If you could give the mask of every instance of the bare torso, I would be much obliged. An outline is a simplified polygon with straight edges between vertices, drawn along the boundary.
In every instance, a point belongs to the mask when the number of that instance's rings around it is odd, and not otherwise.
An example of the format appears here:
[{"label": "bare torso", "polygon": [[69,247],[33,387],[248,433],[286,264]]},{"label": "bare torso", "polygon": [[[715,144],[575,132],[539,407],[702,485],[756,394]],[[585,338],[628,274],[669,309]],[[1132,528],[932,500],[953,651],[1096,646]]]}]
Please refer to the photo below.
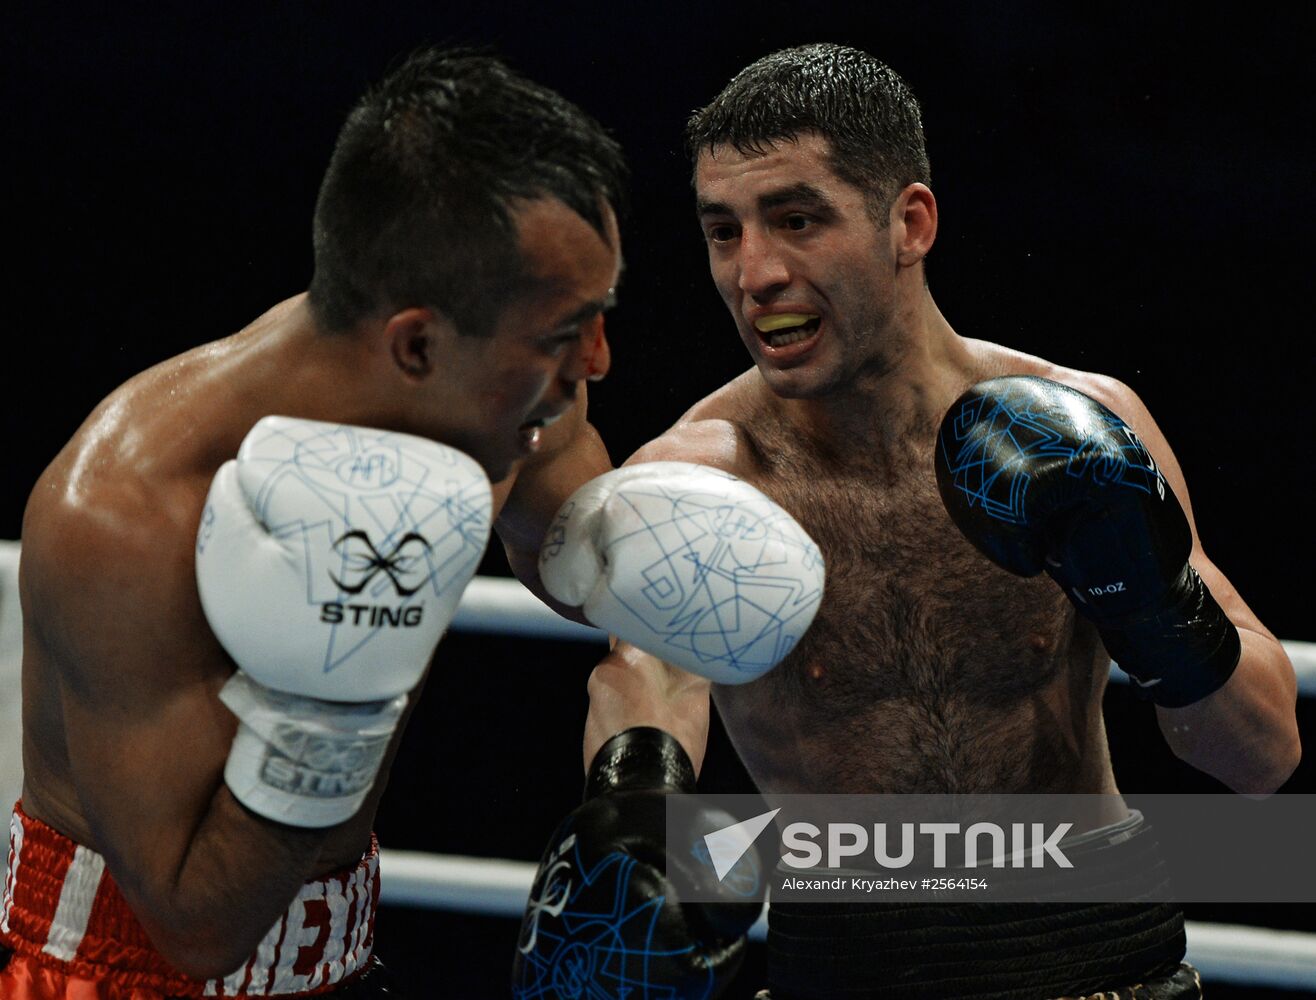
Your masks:
[{"label": "bare torso", "polygon": [[[993,566],[960,535],[939,501],[933,463],[936,425],[913,426],[877,459],[863,440],[837,444],[803,439],[785,421],[753,371],[703,403],[690,417],[728,421],[735,429],[741,472],[800,520],[819,545],[827,561],[827,592],[811,630],[778,669],[749,685],[714,688],[714,699],[734,744],[759,788],[779,792],[1114,792],[1100,706],[1109,662],[1092,627],[1076,617],[1068,601],[1048,578],[1019,579]],[[1055,369],[1004,351],[970,382],[1006,369],[1058,376]]]},{"label": "bare torso", "polygon": [[[117,788],[99,789],[128,803],[156,798],[167,805],[161,823],[194,824],[221,785],[223,767],[236,722],[215,696],[235,668],[205,623],[196,590],[193,552],[196,532],[212,476],[232,456],[255,421],[271,412],[326,418],[299,400],[296,374],[279,365],[261,345],[298,307],[285,302],[239,334],[172,359],[130,380],[101,404],[46,471],[34,491],[25,519],[23,582],[24,809],[81,844],[105,852],[82,804],[75,760],[88,748],[71,744],[73,721],[64,717],[68,685],[113,686],[125,696],[166,712],[181,704],[200,706],[162,745],[133,747],[133,752],[170,761],[169,780],[177,786],[145,794],[130,781]],[[323,873],[355,862],[367,846],[382,783],[357,817],[333,830],[320,848],[317,868]],[[119,574],[126,581],[96,613],[71,620],[60,608],[68,592],[99,574]],[[104,559],[80,560],[77,537],[57,537],[70,521],[125,542],[121,566]],[[107,623],[127,617],[142,640],[127,657],[101,647],[98,633]],[[495,517],[511,490],[511,478],[495,486]],[[68,648],[105,652],[70,664]],[[107,731],[118,706],[103,704]]]}]

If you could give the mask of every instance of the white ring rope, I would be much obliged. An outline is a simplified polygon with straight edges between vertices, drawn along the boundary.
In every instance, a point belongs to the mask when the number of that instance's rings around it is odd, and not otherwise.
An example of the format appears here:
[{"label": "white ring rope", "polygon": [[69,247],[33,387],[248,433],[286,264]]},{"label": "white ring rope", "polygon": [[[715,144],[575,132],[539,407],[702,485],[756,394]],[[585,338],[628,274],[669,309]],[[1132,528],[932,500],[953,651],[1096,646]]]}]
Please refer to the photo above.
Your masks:
[{"label": "white ring rope", "polygon": [[525,588],[517,579],[476,576],[469,583],[461,598],[451,626],[452,630],[488,634],[607,643],[608,636],[605,631],[567,620],[548,607]]},{"label": "white ring rope", "polygon": [[[537,866],[530,862],[432,854],[385,849],[381,851],[382,904],[417,907],[519,919],[524,910]],[[1316,934],[1237,925],[1187,921],[1187,958],[1206,978],[1229,983],[1288,989],[1316,989]],[[748,933],[751,940],[765,941],[767,925],[765,913]]]},{"label": "white ring rope", "polygon": [[[536,638],[606,643],[607,635],[604,631],[569,621],[548,608],[516,579],[478,576],[472,579],[461,599],[451,627],[454,631]],[[1295,666],[1299,696],[1316,697],[1316,642],[1285,640],[1281,643]],[[18,542],[0,541],[0,607],[11,603],[17,607],[16,581],[19,547]],[[5,650],[18,650],[19,636],[6,636],[1,644]],[[1112,663],[1111,680],[1120,683],[1128,683],[1127,675]]]},{"label": "white ring rope", "polygon": [[[476,576],[470,583],[461,600],[452,625],[453,630],[489,634],[512,635],[520,637],[606,642],[608,636],[604,631],[568,621],[547,607],[515,579]],[[1282,644],[1294,665],[1300,695],[1308,697],[1316,696],[1316,642],[1284,640]],[[1128,683],[1127,675],[1112,664],[1111,680],[1119,683]]]}]

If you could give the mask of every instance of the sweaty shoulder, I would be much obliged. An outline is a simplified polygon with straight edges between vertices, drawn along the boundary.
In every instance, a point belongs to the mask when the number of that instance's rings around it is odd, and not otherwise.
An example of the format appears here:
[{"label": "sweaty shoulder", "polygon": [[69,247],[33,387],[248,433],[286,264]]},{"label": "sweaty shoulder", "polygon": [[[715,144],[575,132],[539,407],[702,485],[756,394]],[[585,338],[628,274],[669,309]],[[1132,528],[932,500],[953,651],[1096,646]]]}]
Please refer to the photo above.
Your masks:
[{"label": "sweaty shoulder", "polygon": [[1028,354],[980,341],[970,341],[971,349],[979,358],[985,373],[984,378],[1014,374],[1034,375],[1064,384],[1085,394],[1110,409],[1141,434],[1154,428],[1150,414],[1134,390],[1124,383],[1110,376],[1068,368]]},{"label": "sweaty shoulder", "polygon": [[769,403],[758,397],[756,371],[752,369],[692,406],[668,431],[638,449],[624,464],[663,461],[693,462],[718,468],[751,482],[755,481],[764,469],[754,438],[745,430],[754,421],[756,413]]},{"label": "sweaty shoulder", "polygon": [[192,548],[209,478],[196,470],[162,469],[159,462],[136,460],[145,443],[127,429],[119,415],[122,388],[101,405],[43,473],[30,495],[24,517],[21,574],[26,619],[36,631],[58,644],[69,635],[63,627],[69,620],[106,624],[117,614],[174,604],[180,585],[190,580]]},{"label": "sweaty shoulder", "polygon": [[1140,434],[1146,436],[1155,426],[1147,409],[1134,390],[1124,383],[1110,376],[1056,367],[1056,375],[1051,376],[1054,380],[1077,390],[1097,401],[1115,413]]}]

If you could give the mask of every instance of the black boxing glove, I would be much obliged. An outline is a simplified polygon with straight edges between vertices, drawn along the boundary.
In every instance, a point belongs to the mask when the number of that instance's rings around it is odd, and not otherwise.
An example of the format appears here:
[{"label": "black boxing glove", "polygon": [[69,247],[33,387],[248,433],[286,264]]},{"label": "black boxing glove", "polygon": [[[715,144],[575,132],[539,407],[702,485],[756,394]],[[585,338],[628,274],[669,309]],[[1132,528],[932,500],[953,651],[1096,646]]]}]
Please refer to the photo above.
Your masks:
[{"label": "black boxing glove", "polygon": [[1098,630],[1108,651],[1148,698],[1165,707],[1185,707],[1223,686],[1236,667],[1242,649],[1238,633],[1187,560],[1192,546],[1191,530],[1181,506],[1141,440],[1116,414],[1086,395],[1053,381],[1031,376],[1008,376],[978,383],[954,403],[941,423],[935,469],[943,504],[962,533],[988,558],[1013,573],[1029,577],[1045,569]]},{"label": "black boxing glove", "polygon": [[[748,851],[725,881],[720,882],[696,844],[666,845],[665,794],[695,791],[695,773],[688,756],[675,738],[656,728],[636,727],[611,737],[594,757],[587,779],[584,802],[557,827],[540,862],[523,921],[512,973],[512,995],[523,1000],[561,1000],[652,997],[712,999],[731,981],[743,958],[744,936],[763,908],[761,866],[754,850]],[[719,897],[719,903],[682,902],[673,879]],[[730,816],[709,813],[707,830],[735,822]]]}]

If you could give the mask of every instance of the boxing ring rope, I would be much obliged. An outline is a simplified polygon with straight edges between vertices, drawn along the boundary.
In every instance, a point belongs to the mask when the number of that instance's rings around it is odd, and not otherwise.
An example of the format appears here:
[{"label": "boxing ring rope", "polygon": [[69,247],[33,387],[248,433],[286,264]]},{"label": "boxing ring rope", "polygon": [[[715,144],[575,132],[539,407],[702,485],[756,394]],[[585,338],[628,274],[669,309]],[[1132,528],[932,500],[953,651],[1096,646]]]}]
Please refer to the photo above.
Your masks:
[{"label": "boxing ring rope", "polygon": [[[381,850],[382,903],[393,906],[445,910],[517,920],[524,908],[537,866],[533,862],[434,854],[387,849]],[[1316,990],[1316,934],[1227,924],[1187,922],[1188,958],[1207,978],[1229,983],[1281,989]],[[457,631],[541,639],[606,642],[605,632],[561,619],[513,579],[475,577],[464,594],[451,627]],[[19,543],[0,541],[0,736],[18,733],[18,665],[22,645],[16,585]],[[1300,697],[1316,697],[1316,642],[1283,642],[1296,668]],[[0,740],[0,772],[5,771],[6,759],[17,761],[19,749]],[[766,915],[749,931],[752,941],[766,938]],[[1112,680],[1127,683],[1124,673],[1112,667]],[[11,716],[15,725],[1,724]]]},{"label": "boxing ring rope", "polygon": [[[606,643],[607,635],[604,631],[566,620],[558,615],[533,596],[514,578],[474,577],[463,595],[452,625],[452,630],[486,634],[509,635],[518,637]],[[1299,697],[1316,697],[1316,642],[1284,640],[1282,644],[1295,667]],[[1112,664],[1111,681],[1128,684],[1127,675]]]}]

